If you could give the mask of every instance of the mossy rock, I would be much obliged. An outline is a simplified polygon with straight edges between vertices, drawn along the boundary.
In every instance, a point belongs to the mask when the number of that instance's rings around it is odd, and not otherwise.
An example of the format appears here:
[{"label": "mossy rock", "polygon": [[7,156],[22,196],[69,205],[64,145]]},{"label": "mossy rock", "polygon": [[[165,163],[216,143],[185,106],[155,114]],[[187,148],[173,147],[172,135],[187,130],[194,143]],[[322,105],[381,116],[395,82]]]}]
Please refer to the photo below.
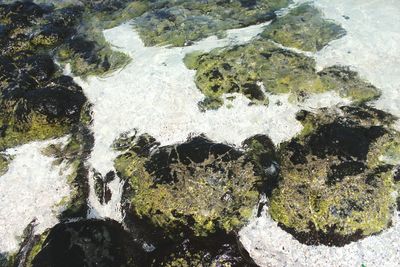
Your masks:
[{"label": "mossy rock", "polygon": [[315,114],[303,111],[298,114],[298,119],[302,121],[305,127],[303,133],[280,146],[281,167],[281,177],[278,188],[274,190],[270,199],[269,211],[273,219],[279,222],[282,227],[292,233],[302,242],[309,244],[343,245],[349,242],[367,236],[378,233],[391,226],[395,202],[393,194],[397,189],[393,177],[393,166],[382,160],[381,156],[385,154],[385,147],[399,145],[400,135],[389,126],[395,120],[391,115],[369,107],[342,107],[338,110],[323,109]]},{"label": "mossy rock", "polygon": [[[105,16],[102,9],[95,10],[91,9],[86,9],[85,6],[75,5],[70,5],[66,6],[59,3],[55,6],[46,4],[36,4],[28,1],[22,2],[18,2],[0,5],[0,14],[8,19],[3,21],[5,29],[1,31],[3,40],[0,43],[2,49],[0,54],[14,58],[23,57],[19,54],[28,52],[32,54],[43,53],[48,53],[52,55],[57,55],[59,62],[63,65],[70,63],[73,74],[85,77],[91,75],[104,75],[122,67],[129,63],[130,59],[126,54],[112,50],[110,45],[105,40],[101,31],[111,22],[107,21],[112,18],[116,18],[121,11],[114,11]],[[90,6],[95,4],[91,1],[85,5]],[[121,8],[129,3],[120,3]]]},{"label": "mossy rock", "polygon": [[238,93],[242,94],[251,100],[251,104],[265,104],[269,101],[264,93],[277,94],[289,94],[292,101],[302,101],[312,94],[322,93],[328,91],[336,91],[342,96],[361,103],[380,97],[380,91],[369,83],[361,79],[358,74],[343,66],[332,66],[317,73],[315,60],[302,54],[280,48],[268,40],[255,39],[248,44],[221,49],[219,48],[203,54],[197,51],[187,55],[184,60],[188,67],[196,70],[195,81],[197,86],[205,96],[205,100],[199,104],[204,109],[217,109],[223,104],[223,94]]},{"label": "mossy rock", "polygon": [[299,49],[305,51],[315,52],[320,50],[330,42],[333,40],[338,39],[344,36],[346,32],[341,26],[333,22],[324,19],[320,11],[309,3],[305,3],[293,9],[292,8],[288,14],[278,18],[269,25],[261,34],[262,38],[267,38],[285,46]]},{"label": "mossy rock", "polygon": [[131,61],[130,57],[124,53],[112,50],[109,44],[105,40],[99,29],[93,30],[92,36],[87,36],[83,35],[72,38],[65,44],[60,47],[57,54],[58,60],[64,65],[68,63],[70,64],[72,73],[77,76],[86,77],[92,75],[105,75],[123,67]]},{"label": "mossy rock", "polygon": [[127,180],[131,189],[130,195],[123,197],[129,201],[133,214],[148,221],[155,226],[164,229],[166,233],[172,237],[184,235],[204,236],[219,231],[231,232],[237,230],[247,222],[251,215],[254,207],[258,203],[259,192],[263,190],[265,176],[255,174],[255,165],[250,158],[242,151],[225,144],[215,143],[199,135],[190,139],[184,143],[164,147],[144,146],[152,149],[150,154],[134,146],[115,160],[115,167],[119,176]]},{"label": "mossy rock", "polygon": [[222,36],[227,29],[243,27],[267,21],[275,18],[274,11],[287,6],[291,2],[288,0],[265,0],[243,1],[239,0],[229,1],[211,0],[213,1],[201,1],[191,0],[189,1],[157,1],[151,2],[149,10],[135,20],[135,24],[144,43],[149,46],[158,45],[164,45],[183,46],[212,35],[217,35]]},{"label": "mossy rock", "polygon": [[79,122],[81,110],[86,100],[81,88],[76,85],[70,77],[62,76],[61,77],[49,80],[42,83],[36,84],[31,83],[27,79],[28,84],[20,83],[18,79],[11,82],[3,89],[0,98],[1,115],[0,124],[1,133],[0,138],[0,150],[19,145],[32,141],[60,137],[70,132],[73,126]]}]

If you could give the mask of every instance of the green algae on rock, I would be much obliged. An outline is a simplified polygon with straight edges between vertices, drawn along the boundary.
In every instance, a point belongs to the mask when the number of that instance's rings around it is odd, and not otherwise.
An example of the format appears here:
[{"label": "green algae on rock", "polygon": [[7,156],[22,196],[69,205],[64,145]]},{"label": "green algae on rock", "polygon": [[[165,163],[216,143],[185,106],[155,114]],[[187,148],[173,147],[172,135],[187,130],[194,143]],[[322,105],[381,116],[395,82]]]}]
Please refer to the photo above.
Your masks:
[{"label": "green algae on rock", "polygon": [[212,35],[217,35],[222,36],[227,29],[243,27],[271,20],[275,17],[274,11],[287,6],[291,2],[288,0],[264,0],[244,1],[240,0],[226,1],[217,0],[207,1],[201,1],[192,0],[188,1],[155,1],[151,2],[149,10],[141,16],[135,19],[135,24],[145,44],[149,46],[158,45],[164,45],[183,46]]},{"label": "green algae on rock", "polygon": [[[146,219],[156,226],[164,229],[166,233],[173,237],[188,232],[197,236],[206,236],[221,230],[228,233],[239,229],[249,218],[259,198],[259,192],[262,188],[264,177],[256,175],[254,170],[255,166],[245,153],[226,144],[214,143],[204,137],[200,136],[189,139],[186,143],[168,146],[153,147],[154,141],[150,141],[148,146],[144,141],[142,147],[147,147],[147,151],[134,146],[115,160],[115,167],[119,176],[127,180],[132,192],[127,198],[131,205],[132,212],[138,217]],[[150,154],[148,149],[153,149]]]},{"label": "green algae on rock", "polygon": [[293,9],[291,9],[289,13],[281,17],[279,17],[268,26],[261,34],[262,37],[270,39],[284,46],[296,48],[305,51],[315,52],[320,50],[331,41],[343,37],[347,32],[339,25],[323,18],[320,11],[309,3],[305,3]]},{"label": "green algae on rock", "polygon": [[188,68],[196,70],[195,79],[196,85],[205,96],[205,100],[198,104],[203,110],[219,108],[223,103],[223,95],[233,93],[240,93],[247,97],[254,104],[268,104],[268,99],[265,93],[276,94],[290,94],[291,101],[301,101],[313,94],[329,91],[337,91],[342,97],[346,97],[356,102],[364,102],[380,97],[380,91],[372,85],[360,78],[358,74],[343,66],[333,66],[325,69],[320,72],[316,72],[316,64],[314,59],[298,53],[281,48],[269,41],[258,38],[247,44],[223,49],[219,48],[207,53],[196,51],[185,56],[184,62]]},{"label": "green algae on rock", "polygon": [[0,23],[2,27],[0,32],[2,39],[0,42],[2,49],[1,54],[15,58],[20,57],[19,53],[24,52],[35,53],[48,53],[52,55],[57,55],[59,62],[63,65],[70,62],[72,72],[76,75],[85,77],[89,75],[102,75],[122,67],[130,61],[129,57],[123,53],[112,50],[109,44],[105,42],[101,29],[107,24],[99,22],[99,16],[95,16],[97,13],[78,5],[72,5],[56,7],[48,4],[43,4],[39,5],[32,2],[18,2],[0,5],[0,16],[4,18]]},{"label": "green algae on rock", "polygon": [[[49,49],[55,45],[36,41],[31,41],[49,27],[47,17],[50,11],[49,7],[42,7],[30,2],[16,2],[9,5],[0,4],[0,14],[4,19],[2,27],[4,36],[1,40],[0,45],[2,49],[0,55],[0,150],[29,142],[35,140],[42,140],[62,136],[69,132],[72,126],[79,121],[79,116],[82,105],[86,102],[86,98],[83,94],[82,89],[73,82],[72,78],[61,75],[49,54]],[[52,31],[52,38],[62,39],[65,28]]]},{"label": "green algae on rock", "polygon": [[394,122],[394,117],[384,112],[365,106],[359,107],[342,107],[338,110],[323,109],[314,114],[304,111],[300,112],[297,117],[305,126],[305,132],[281,145],[280,151],[281,163],[281,177],[278,188],[274,190],[270,199],[270,206],[269,211],[273,219],[279,222],[283,228],[294,234],[300,241],[310,244],[342,245],[354,240],[367,236],[378,233],[391,225],[395,203],[394,194],[396,189],[393,173],[394,166],[379,160],[383,153],[382,144],[388,145],[399,142],[399,134],[389,126]]},{"label": "green algae on rock", "polygon": [[[63,63],[71,63],[73,73],[84,76],[95,74],[100,75],[120,67],[130,61],[124,54],[112,51],[97,28],[98,24],[85,22],[85,27],[77,27],[83,20],[87,11],[83,7],[70,5],[63,7],[56,7],[49,5],[39,5],[32,2],[17,2],[7,4],[0,4],[1,25],[0,56],[0,151],[12,147],[32,141],[60,137],[71,132],[76,125],[90,123],[91,118],[87,111],[91,108],[82,90],[71,78],[62,74],[52,57],[56,54],[64,54],[58,59]],[[72,49],[68,55],[62,53],[65,45]]]}]

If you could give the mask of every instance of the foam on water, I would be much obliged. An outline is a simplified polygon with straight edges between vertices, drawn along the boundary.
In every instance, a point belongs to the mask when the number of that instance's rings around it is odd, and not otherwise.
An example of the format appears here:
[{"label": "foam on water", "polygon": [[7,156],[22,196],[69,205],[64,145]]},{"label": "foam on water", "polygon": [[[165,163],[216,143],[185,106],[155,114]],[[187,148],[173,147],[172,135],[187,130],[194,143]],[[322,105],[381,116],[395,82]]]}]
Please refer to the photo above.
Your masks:
[{"label": "foam on water", "polygon": [[19,240],[23,233],[23,231],[32,220],[36,219],[35,233],[39,234],[48,228],[58,223],[57,214],[61,211],[62,207],[57,207],[57,203],[70,194],[70,189],[66,178],[70,172],[66,165],[62,164],[58,166],[53,166],[54,158],[45,156],[40,151],[52,143],[66,143],[67,137],[61,139],[49,141],[31,143],[12,149],[7,150],[6,153],[14,157],[9,166],[8,172],[0,177],[0,252],[13,252],[18,250]]}]

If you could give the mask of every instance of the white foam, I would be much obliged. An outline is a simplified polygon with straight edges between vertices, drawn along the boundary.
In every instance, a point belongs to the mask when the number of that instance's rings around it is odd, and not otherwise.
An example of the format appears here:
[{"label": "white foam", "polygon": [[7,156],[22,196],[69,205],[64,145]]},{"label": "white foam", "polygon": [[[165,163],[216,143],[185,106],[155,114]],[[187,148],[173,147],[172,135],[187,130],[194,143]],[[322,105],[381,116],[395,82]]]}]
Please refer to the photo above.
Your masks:
[{"label": "white foam", "polygon": [[63,208],[56,205],[65,197],[69,196],[70,192],[70,188],[66,180],[66,176],[71,172],[64,164],[57,166],[53,165],[54,158],[45,156],[40,151],[51,143],[61,142],[65,144],[66,138],[57,140],[30,143],[13,149],[5,151],[14,158],[10,164],[8,172],[0,177],[0,252],[15,252],[18,248],[19,242],[25,228],[32,220],[36,218],[36,222],[35,233],[39,234],[48,228],[58,223],[57,215]]}]

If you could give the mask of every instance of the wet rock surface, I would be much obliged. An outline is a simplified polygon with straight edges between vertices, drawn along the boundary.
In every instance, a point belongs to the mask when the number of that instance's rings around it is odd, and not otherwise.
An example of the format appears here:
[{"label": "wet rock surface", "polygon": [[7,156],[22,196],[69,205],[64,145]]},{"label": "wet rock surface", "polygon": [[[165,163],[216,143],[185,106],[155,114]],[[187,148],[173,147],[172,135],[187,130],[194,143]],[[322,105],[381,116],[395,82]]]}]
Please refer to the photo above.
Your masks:
[{"label": "wet rock surface", "polygon": [[145,44],[150,46],[160,44],[178,46],[190,45],[194,41],[213,35],[223,35],[223,31],[232,28],[236,28],[243,27],[271,20],[275,17],[274,11],[287,6],[290,2],[286,0],[269,1],[271,0],[239,1],[227,1],[213,0],[211,1],[154,1],[149,3],[150,7],[149,11],[136,19],[135,24]]},{"label": "wet rock surface", "polygon": [[305,55],[280,48],[268,40],[260,38],[252,41],[244,45],[221,49],[216,49],[204,54],[198,51],[187,55],[184,60],[188,68],[196,70],[195,81],[198,88],[205,95],[205,99],[199,103],[200,110],[218,109],[223,103],[223,96],[227,94],[236,93],[242,94],[251,100],[251,104],[268,104],[268,98],[266,94],[290,94],[290,101],[301,102],[311,95],[335,90],[340,96],[348,98],[356,102],[364,102],[379,97],[380,93],[378,89],[361,79],[358,74],[343,66],[333,66],[317,72],[315,68],[315,60]]},{"label": "wet rock surface", "polygon": [[[183,238],[178,242],[168,239],[153,240],[158,245],[155,247],[138,239],[135,232],[125,230],[121,224],[111,220],[92,220],[60,223],[40,235],[34,235],[35,221],[27,227],[24,240],[21,245],[21,249],[13,257],[13,263],[4,266],[24,266],[28,267],[41,266],[113,266],[117,267],[150,266],[256,266],[234,235],[227,235],[223,233],[217,233],[206,237]],[[147,235],[152,231],[158,231],[149,226],[145,226]]]},{"label": "wet rock surface", "polygon": [[71,171],[67,178],[67,181],[71,189],[70,196],[59,204],[63,206],[62,211],[58,217],[60,221],[66,221],[75,218],[85,218],[88,210],[87,200],[89,193],[88,175],[89,170],[85,163],[91,152],[94,143],[93,136],[89,129],[85,125],[81,125],[74,128],[70,137],[66,144],[58,144],[50,145],[41,152],[45,155],[50,156],[55,158],[54,165],[65,164],[71,168]]},{"label": "wet rock surface", "polygon": [[[0,21],[1,27],[1,34],[4,35],[0,43],[2,47],[1,54],[7,56],[14,58],[20,57],[24,58],[27,54],[38,54],[38,52],[57,56],[57,60],[63,65],[70,62],[72,71],[75,75],[86,76],[95,74],[100,75],[119,68],[123,66],[129,62],[129,58],[125,54],[111,50],[110,45],[105,42],[100,29],[106,26],[101,23],[102,19],[96,16],[101,11],[87,9],[81,4],[62,5],[61,3],[48,4],[38,4],[28,1],[17,1],[12,3],[0,5],[0,14],[3,19]],[[91,21],[84,21],[91,17]],[[100,22],[95,23],[96,19]]]},{"label": "wet rock surface", "polygon": [[324,109],[314,114],[306,111],[300,112],[297,117],[301,120],[304,126],[303,132],[297,137],[281,145],[280,149],[281,165],[281,175],[278,188],[273,191],[269,210],[272,218],[279,222],[283,228],[291,233],[302,242],[310,244],[342,245],[369,235],[375,234],[391,226],[393,212],[395,208],[395,200],[394,195],[396,187],[393,177],[394,166],[387,163],[382,157],[386,152],[388,146],[397,147],[399,135],[390,126],[394,119],[391,115],[369,107],[342,107],[337,110],[330,110]]},{"label": "wet rock surface", "polygon": [[215,235],[207,238],[187,239],[184,240],[175,246],[162,247],[158,248],[159,252],[154,254],[155,255],[151,261],[151,266],[233,266],[253,267],[257,266],[251,259],[247,253],[241,247],[235,237],[231,236],[227,236],[222,234],[223,235]]},{"label": "wet rock surface", "polygon": [[264,30],[261,34],[264,38],[270,39],[278,43],[288,47],[300,49],[304,51],[310,51],[315,52],[320,50],[324,47],[331,41],[340,38],[346,34],[345,30],[337,24],[324,19],[320,11],[310,4],[307,3],[290,10],[289,13],[273,21],[271,25]]},{"label": "wet rock surface", "polygon": [[[148,157],[140,156],[130,149],[115,160],[117,174],[127,180],[131,189],[130,196],[125,196],[131,207],[131,211],[137,216],[147,219],[152,224],[163,229],[172,236],[177,236],[187,232],[195,236],[206,236],[211,233],[222,230],[228,233],[238,229],[246,222],[258,200],[259,193],[264,190],[266,177],[273,175],[264,173],[255,174],[256,169],[271,169],[272,159],[268,159],[268,153],[261,154],[262,148],[252,154],[263,157],[264,161],[259,160],[256,156],[246,157],[245,152],[225,144],[213,142],[202,136],[190,138],[187,142],[171,146],[157,147],[152,150]],[[269,139],[265,138],[262,143],[270,150],[274,149]],[[257,166],[253,161],[259,161]]]},{"label": "wet rock surface", "polygon": [[47,236],[41,245],[41,249],[32,260],[31,266],[38,266],[42,267],[49,266],[132,266],[145,266],[146,256],[144,252],[130,237],[129,233],[123,230],[121,225],[113,221],[86,220],[76,222],[59,224],[55,226],[48,232]]},{"label": "wet rock surface", "polygon": [[75,84],[71,78],[60,74],[51,57],[48,49],[54,46],[64,38],[60,32],[56,31],[48,36],[41,38],[42,42],[38,42],[41,27],[46,28],[47,17],[52,9],[46,6],[40,6],[30,2],[16,2],[8,5],[4,4],[0,5],[1,23],[5,31],[5,35],[1,42],[0,69],[0,101],[1,125],[0,150],[19,145],[34,140],[41,140],[49,138],[59,137],[69,132],[72,126],[79,122],[81,109],[86,100],[81,88]]}]

